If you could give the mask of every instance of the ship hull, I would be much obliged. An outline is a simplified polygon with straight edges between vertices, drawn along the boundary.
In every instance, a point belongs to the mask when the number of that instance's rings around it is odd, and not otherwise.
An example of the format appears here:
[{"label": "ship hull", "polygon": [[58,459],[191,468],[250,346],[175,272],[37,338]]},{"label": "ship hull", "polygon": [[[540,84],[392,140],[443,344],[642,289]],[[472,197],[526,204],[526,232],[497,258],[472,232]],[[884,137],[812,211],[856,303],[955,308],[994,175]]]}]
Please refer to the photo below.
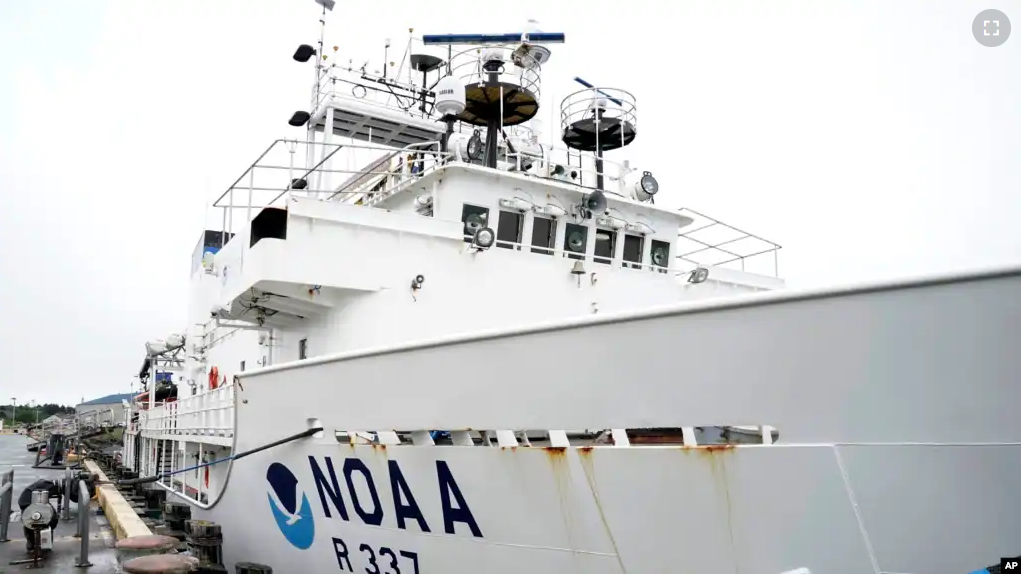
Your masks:
[{"label": "ship hull", "polygon": [[[242,561],[266,563],[279,572],[530,573],[790,572],[958,574],[975,571],[1020,553],[1019,270],[1013,269],[810,293],[761,296],[733,302],[685,306],[312,359],[245,373],[232,386],[233,453],[245,453],[306,430],[318,433],[217,465],[208,486],[208,509],[193,514],[222,524],[227,567]],[[776,444],[726,446],[652,445],[629,441],[636,429],[694,429],[693,425],[750,425],[779,430]],[[614,446],[591,446],[559,429],[613,429]],[[204,441],[186,424],[155,435],[179,444]],[[518,433],[547,433],[551,448],[520,441]],[[427,429],[451,429],[451,446],[434,444]]]},{"label": "ship hull", "polygon": [[[238,461],[226,496],[204,516],[221,524],[229,571],[238,560],[265,563],[282,572],[503,573],[539,573],[786,572],[800,568],[829,573],[898,572],[967,573],[1019,552],[1019,445],[786,445],[718,447],[469,448],[322,444],[289,445]],[[293,524],[278,526],[282,502],[271,497],[267,474],[272,469],[286,468],[297,481],[292,509],[303,515]]]}]

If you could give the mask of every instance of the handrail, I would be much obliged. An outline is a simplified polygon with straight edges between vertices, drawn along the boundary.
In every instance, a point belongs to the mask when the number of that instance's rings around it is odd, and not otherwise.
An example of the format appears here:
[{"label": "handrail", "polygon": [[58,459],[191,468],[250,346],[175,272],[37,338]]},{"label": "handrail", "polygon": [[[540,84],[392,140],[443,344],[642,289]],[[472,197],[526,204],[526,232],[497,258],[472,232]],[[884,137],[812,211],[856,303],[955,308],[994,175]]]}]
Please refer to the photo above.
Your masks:
[{"label": "handrail", "polygon": [[[773,276],[778,277],[778,252],[782,247],[781,245],[718,220],[690,208],[682,208],[678,212],[693,219],[694,229],[684,228],[679,230],[678,248],[682,250],[681,241],[688,241],[698,246],[688,251],[678,253],[675,257],[692,265],[699,266],[721,266],[736,262],[740,262],[741,270],[745,272],[745,262],[755,257],[773,253]],[[698,237],[699,232],[722,229],[726,234],[722,239],[714,240],[707,237]],[[709,261],[697,259],[692,256],[703,254],[725,254],[724,260]],[[749,253],[739,249],[743,243],[749,246]]]},{"label": "handrail", "polygon": [[[223,480],[220,484],[217,492],[211,501],[204,503],[198,500],[191,499],[183,492],[178,492],[172,488],[172,482],[170,486],[158,481],[156,484],[168,492],[182,499],[189,504],[204,510],[211,510],[221,501],[229,483],[235,460],[233,457],[227,463],[227,468],[224,474]],[[237,452],[238,440],[238,416],[233,416],[231,451],[232,455]],[[232,393],[233,399],[233,403],[231,407],[236,414],[238,404],[239,396],[238,392]],[[234,383],[229,383],[229,385],[234,385]]]},{"label": "handrail", "polygon": [[77,481],[78,491],[77,526],[77,535],[80,539],[80,554],[75,566],[80,567],[88,567],[92,565],[89,561],[90,525],[89,512],[89,502],[91,498],[89,494],[87,484],[85,480],[81,480]]},{"label": "handrail", "polygon": [[527,59],[528,67],[522,66],[515,62],[516,49],[509,46],[489,45],[484,47],[475,46],[455,52],[450,59],[450,75],[454,76],[463,81],[485,81],[488,74],[483,68],[483,54],[500,51],[503,64],[497,78],[510,76],[516,78],[520,86],[530,91],[536,100],[540,102],[541,94],[541,63],[529,54],[517,54],[520,58]]},{"label": "handrail", "polygon": [[0,543],[9,542],[8,533],[8,526],[10,521],[13,493],[13,476],[14,470],[11,469],[0,474]]}]

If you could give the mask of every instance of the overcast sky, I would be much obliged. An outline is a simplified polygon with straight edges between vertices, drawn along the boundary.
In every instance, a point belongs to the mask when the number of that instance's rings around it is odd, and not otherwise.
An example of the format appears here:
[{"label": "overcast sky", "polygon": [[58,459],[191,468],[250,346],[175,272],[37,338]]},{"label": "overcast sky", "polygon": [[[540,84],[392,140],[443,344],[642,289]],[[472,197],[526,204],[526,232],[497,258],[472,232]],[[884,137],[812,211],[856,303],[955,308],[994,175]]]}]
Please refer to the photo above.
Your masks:
[{"label": "overcast sky", "polygon": [[[340,0],[328,26],[327,46],[338,45],[340,59],[381,61],[385,36],[400,50],[409,33],[508,32],[534,17],[544,29],[568,34],[544,71],[544,103],[564,96],[574,77],[631,90],[638,99],[640,134],[634,145],[618,155],[654,173],[662,185],[657,205],[688,206],[782,244],[780,272],[794,288],[1015,262],[1020,260],[1022,80],[1020,3],[995,0],[643,1],[516,1],[507,3]],[[204,224],[218,225],[221,218],[204,208],[276,137],[302,137],[285,121],[306,104],[311,70],[290,60],[296,44],[316,42],[317,9],[312,0],[0,0],[0,365],[0,400],[69,402],[127,390],[142,360],[144,341],[184,329],[190,255]],[[1014,31],[1004,46],[984,48],[971,37],[972,19],[986,7],[1006,12]]]}]

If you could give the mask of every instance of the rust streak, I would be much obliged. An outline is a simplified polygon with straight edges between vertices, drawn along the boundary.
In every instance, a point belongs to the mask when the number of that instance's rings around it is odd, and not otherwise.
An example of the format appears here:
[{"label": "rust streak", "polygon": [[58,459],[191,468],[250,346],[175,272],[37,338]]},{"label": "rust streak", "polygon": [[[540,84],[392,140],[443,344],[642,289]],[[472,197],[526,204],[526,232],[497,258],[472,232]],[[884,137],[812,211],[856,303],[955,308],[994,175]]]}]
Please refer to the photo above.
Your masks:
[{"label": "rust streak", "polygon": [[[703,457],[708,461],[710,473],[713,478],[714,484],[723,497],[723,504],[725,508],[729,543],[732,556],[735,546],[733,516],[733,509],[728,478],[728,467],[726,462],[732,458],[722,456],[717,453],[729,453],[735,451],[736,445],[732,444],[714,444],[712,445],[682,446],[681,450],[687,454],[694,451]],[[737,574],[738,570],[737,563],[734,563],[734,570]]]},{"label": "rust streak", "polygon": [[593,457],[592,456],[592,447],[588,446],[577,449],[580,455],[580,463],[593,501],[601,521],[608,540],[614,550],[614,554],[622,573],[626,573],[627,571],[620,553],[617,543],[607,519],[599,496]]},{"label": "rust streak", "polygon": [[733,451],[737,446],[733,444],[713,444],[709,445],[683,446],[679,448],[684,452],[698,452],[703,454],[712,455],[718,452],[728,452]]},{"label": "rust streak", "polygon": [[549,461],[552,470],[554,485],[556,489],[564,529],[568,542],[569,548],[574,551],[577,547],[577,543],[574,538],[574,524],[571,499],[572,484],[570,467],[566,455],[567,447],[548,447],[541,447]]}]

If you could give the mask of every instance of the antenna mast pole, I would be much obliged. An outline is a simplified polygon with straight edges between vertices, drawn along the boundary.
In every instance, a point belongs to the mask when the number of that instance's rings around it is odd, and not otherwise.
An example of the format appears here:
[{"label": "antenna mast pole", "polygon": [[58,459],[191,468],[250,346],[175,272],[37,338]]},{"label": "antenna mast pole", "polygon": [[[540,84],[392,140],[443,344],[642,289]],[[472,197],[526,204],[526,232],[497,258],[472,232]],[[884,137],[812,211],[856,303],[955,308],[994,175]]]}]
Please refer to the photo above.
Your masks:
[{"label": "antenna mast pole", "polygon": [[[325,23],[327,11],[333,9],[336,0],[314,0],[317,4],[321,5],[322,9],[319,21],[320,25],[320,35],[316,52],[315,78],[311,97],[310,114],[315,114],[319,103],[324,64]],[[315,164],[314,160],[315,152],[315,119],[313,115],[307,123],[307,146],[306,169],[311,170]],[[325,130],[333,127],[329,125],[332,118],[328,112],[328,116],[325,120]],[[315,195],[311,191],[310,196]]]}]

